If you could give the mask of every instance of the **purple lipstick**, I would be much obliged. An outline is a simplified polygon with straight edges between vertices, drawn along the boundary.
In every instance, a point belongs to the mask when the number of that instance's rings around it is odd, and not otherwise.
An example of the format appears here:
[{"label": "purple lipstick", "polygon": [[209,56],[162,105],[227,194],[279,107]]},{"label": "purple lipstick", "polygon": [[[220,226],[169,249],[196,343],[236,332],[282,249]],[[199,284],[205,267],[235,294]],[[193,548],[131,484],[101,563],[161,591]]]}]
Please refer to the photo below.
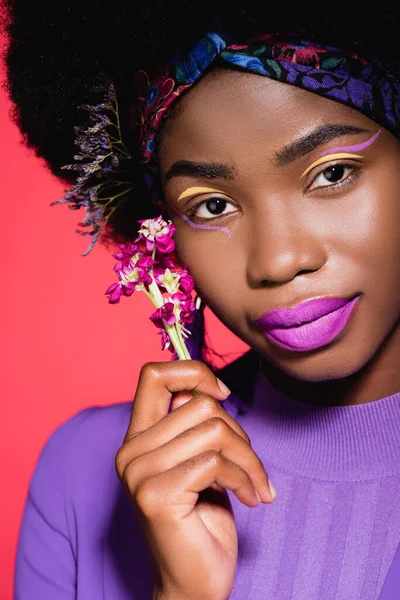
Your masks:
[{"label": "purple lipstick", "polygon": [[318,298],[305,301],[290,309],[279,308],[271,310],[260,318],[256,322],[263,334],[274,344],[285,349],[302,352],[310,351],[328,344],[340,334],[347,325],[360,297],[360,295],[352,298]]}]

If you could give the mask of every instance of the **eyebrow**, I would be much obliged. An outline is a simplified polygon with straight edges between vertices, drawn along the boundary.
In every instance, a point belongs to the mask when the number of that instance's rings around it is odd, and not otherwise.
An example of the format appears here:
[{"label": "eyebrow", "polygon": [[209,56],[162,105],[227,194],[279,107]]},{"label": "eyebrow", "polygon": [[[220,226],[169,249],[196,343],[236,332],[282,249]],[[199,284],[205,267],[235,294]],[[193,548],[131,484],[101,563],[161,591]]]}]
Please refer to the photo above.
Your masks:
[{"label": "eyebrow", "polygon": [[217,163],[207,163],[187,161],[182,160],[174,163],[167,172],[165,178],[165,182],[176,176],[187,176],[196,178],[213,180],[215,179],[234,180],[236,173],[236,169],[229,165]]},{"label": "eyebrow", "polygon": [[299,139],[287,145],[281,150],[275,153],[275,165],[281,167],[286,166],[313,151],[321,145],[343,136],[351,134],[361,134],[371,132],[367,129],[343,124],[331,124],[321,126]]},{"label": "eyebrow", "polygon": [[[285,146],[279,151],[275,152],[274,162],[276,166],[282,167],[287,165],[310,153],[323,144],[343,136],[351,134],[355,134],[372,133],[367,129],[345,124],[329,124],[320,126],[309,133]],[[211,180],[220,179],[230,181],[234,179],[237,172],[235,168],[231,165],[210,162],[210,163],[181,160],[176,162],[170,167],[165,176],[165,183],[173,177],[182,176]]]}]

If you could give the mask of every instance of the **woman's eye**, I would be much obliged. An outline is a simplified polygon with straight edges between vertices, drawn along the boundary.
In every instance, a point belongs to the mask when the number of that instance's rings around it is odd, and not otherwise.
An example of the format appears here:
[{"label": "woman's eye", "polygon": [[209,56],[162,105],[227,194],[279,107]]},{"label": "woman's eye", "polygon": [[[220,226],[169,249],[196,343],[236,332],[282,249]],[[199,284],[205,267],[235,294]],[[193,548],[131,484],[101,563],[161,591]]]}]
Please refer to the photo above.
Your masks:
[{"label": "woman's eye", "polygon": [[332,165],[326,168],[317,175],[313,181],[309,189],[312,189],[320,187],[328,187],[342,182],[348,178],[354,170],[354,166],[337,164],[336,165]]},{"label": "woman's eye", "polygon": [[227,201],[223,199],[217,198],[213,198],[202,202],[193,208],[191,212],[193,216],[203,219],[211,219],[222,215],[226,215],[232,212],[236,211],[235,207]]}]

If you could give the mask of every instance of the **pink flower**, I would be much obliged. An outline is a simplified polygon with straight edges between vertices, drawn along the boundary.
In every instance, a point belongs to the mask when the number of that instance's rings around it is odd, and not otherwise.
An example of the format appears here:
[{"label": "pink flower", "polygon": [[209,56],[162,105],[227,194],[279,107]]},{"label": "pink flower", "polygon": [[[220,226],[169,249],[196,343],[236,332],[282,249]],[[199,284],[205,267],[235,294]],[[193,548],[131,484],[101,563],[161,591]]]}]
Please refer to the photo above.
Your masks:
[{"label": "pink flower", "polygon": [[170,254],[162,254],[156,253],[156,257],[155,257],[157,265],[153,269],[153,273],[157,283],[160,283],[160,279],[165,273],[167,269],[171,270],[176,269],[176,262],[170,258]]},{"label": "pink flower", "polygon": [[152,257],[148,255],[143,255],[138,258],[138,259],[136,263],[136,267],[141,268],[147,269],[151,267],[156,264],[157,264],[157,261],[152,259]]},{"label": "pink flower", "polygon": [[119,244],[120,252],[117,253],[112,255],[112,256],[118,260],[122,260],[126,258],[131,258],[139,249],[137,245],[135,244]]},{"label": "pink flower", "polygon": [[120,252],[111,255],[119,261],[114,267],[114,270],[117,272],[125,268],[129,267],[130,263],[135,255],[134,263],[139,255],[140,257],[142,253],[139,251],[139,247],[135,244],[128,244],[130,245],[123,244],[119,244]]},{"label": "pink flower", "polygon": [[[147,269],[138,266],[143,257],[139,257],[135,265],[135,260],[130,259],[127,257],[114,266],[114,269],[117,273],[119,281],[110,286],[105,293],[109,298],[109,303],[119,303],[121,296],[131,296],[135,290],[142,290],[143,286],[147,286],[152,283],[152,279]],[[129,260],[128,264],[125,263]]]},{"label": "pink flower", "polygon": [[180,286],[185,293],[187,294],[191,294],[191,293],[194,289],[194,279],[188,272],[186,264],[184,268],[180,273]]},{"label": "pink flower", "polygon": [[115,264],[114,268],[120,280],[137,281],[146,285],[150,285],[152,281],[151,277],[148,271],[149,268],[156,263],[150,256],[144,255],[140,252],[137,253],[131,257],[127,256],[121,261]]},{"label": "pink flower", "polygon": [[178,304],[180,311],[180,315],[179,322],[183,324],[192,322],[194,317],[195,305],[190,296],[179,292],[172,295],[172,299],[177,306]]},{"label": "pink flower", "polygon": [[113,266],[119,281],[111,285],[106,292],[110,303],[119,303],[121,296],[131,296],[136,290],[145,291],[156,307],[155,311],[149,318],[160,331],[162,348],[176,353],[180,359],[190,359],[190,354],[182,338],[188,338],[190,331],[185,328],[185,324],[190,323],[194,317],[195,306],[191,296],[194,286],[194,282],[186,266],[182,270],[176,262],[174,251],[175,244],[172,238],[175,232],[175,228],[170,221],[167,222],[160,217],[139,221],[140,225],[139,234],[135,242],[141,243],[123,244],[119,246],[120,251],[112,255],[119,261]]},{"label": "pink flower", "polygon": [[175,258],[174,254],[171,253],[167,254],[161,254],[157,252],[156,251],[155,261],[156,259],[158,268],[160,268],[164,270],[168,268],[172,269],[176,268],[177,264],[176,258]]},{"label": "pink flower", "polygon": [[175,243],[173,239],[167,235],[158,235],[156,239],[157,248],[159,252],[166,253],[172,252],[173,251],[175,247]]},{"label": "pink flower", "polygon": [[180,272],[171,272],[170,269],[157,269],[157,272],[154,272],[154,276],[156,281],[158,285],[162,287],[167,293],[172,294],[178,292],[180,284]]},{"label": "pink flower", "polygon": [[150,320],[159,328],[162,329],[164,328],[164,321],[168,325],[174,325],[176,321],[174,310],[175,306],[173,302],[167,302],[163,306],[159,308],[150,316]]},{"label": "pink flower", "polygon": [[164,254],[172,252],[175,247],[175,243],[172,237],[174,234],[176,229],[171,221],[167,222],[163,220],[161,215],[153,219],[149,219],[138,221],[141,225],[139,232],[139,237],[134,241],[145,240],[147,252],[153,252],[154,248],[159,252]]},{"label": "pink flower", "polygon": [[163,328],[160,332],[159,330],[159,335],[161,335],[161,342],[162,350],[166,350],[169,349],[173,354],[174,350],[174,349],[171,343],[169,336]]},{"label": "pink flower", "polygon": [[114,304],[119,302],[122,295],[126,296],[130,296],[135,290],[135,283],[130,283],[123,285],[119,282],[112,284],[104,294],[109,295],[109,303]]}]

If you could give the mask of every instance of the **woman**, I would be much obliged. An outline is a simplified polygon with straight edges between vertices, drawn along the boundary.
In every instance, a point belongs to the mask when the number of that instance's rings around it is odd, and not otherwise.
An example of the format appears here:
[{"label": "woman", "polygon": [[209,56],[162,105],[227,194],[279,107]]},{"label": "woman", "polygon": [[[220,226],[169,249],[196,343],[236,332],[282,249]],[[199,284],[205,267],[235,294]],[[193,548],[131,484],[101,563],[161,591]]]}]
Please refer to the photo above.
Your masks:
[{"label": "woman", "polygon": [[[243,6],[157,3],[138,10],[128,3],[95,12],[90,2],[81,4],[79,15],[68,6],[41,5],[40,10],[10,1],[8,71],[11,96],[18,108],[17,123],[57,175],[73,159],[71,128],[85,119],[76,108],[89,99],[93,80],[101,71],[114,82],[119,103],[123,138],[131,153],[127,193],[112,213],[95,211],[96,205],[87,204],[94,242],[99,238],[100,214],[115,241],[136,239],[136,220],[161,213],[175,224],[177,256],[193,275],[199,298],[253,350],[216,375],[204,362],[196,360],[146,364],[143,368],[133,403],[84,410],[59,428],[46,443],[32,479],[20,536],[16,570],[16,598],[103,598],[176,600],[288,598],[393,598],[400,589],[399,545],[400,539],[400,374],[399,366],[400,248],[397,234],[400,224],[399,67],[393,42],[397,15],[389,8],[363,22],[357,5],[348,4],[345,16],[331,10],[285,12],[250,3]],[[202,325],[198,310],[193,333]]]}]

